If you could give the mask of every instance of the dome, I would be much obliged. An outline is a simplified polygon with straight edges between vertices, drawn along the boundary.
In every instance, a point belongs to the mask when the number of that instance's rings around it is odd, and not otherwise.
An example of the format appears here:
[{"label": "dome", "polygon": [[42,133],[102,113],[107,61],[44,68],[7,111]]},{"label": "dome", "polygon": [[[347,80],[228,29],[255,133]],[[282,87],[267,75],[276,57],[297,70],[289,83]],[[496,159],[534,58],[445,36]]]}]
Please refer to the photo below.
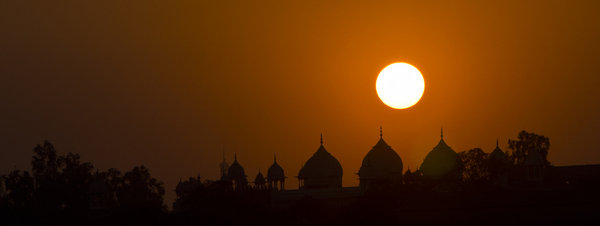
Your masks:
[{"label": "dome", "polygon": [[254,181],[254,183],[258,185],[263,184],[265,184],[265,179],[261,172],[259,171]]},{"label": "dome", "polygon": [[301,169],[297,177],[301,179],[308,178],[341,177],[343,172],[341,165],[337,159],[325,150],[321,139],[321,144],[317,151],[313,155],[304,165]]},{"label": "dome", "polygon": [[384,141],[382,136],[377,143],[366,155],[363,159],[361,167],[358,174],[359,174],[360,179],[381,179],[388,178],[393,175],[402,176],[403,164],[401,159],[397,153]]},{"label": "dome", "polygon": [[443,133],[437,146],[433,148],[433,150],[428,153],[423,162],[420,169],[423,171],[423,176],[428,179],[441,179],[454,170],[455,170],[458,165],[459,159],[458,155],[452,148],[447,145],[443,139]]},{"label": "dome", "polygon": [[284,172],[282,167],[276,162],[276,157],[274,157],[274,162],[270,167],[268,170],[267,178],[270,180],[280,180],[285,178]]},{"label": "dome", "polygon": [[237,160],[237,156],[236,155],[234,161],[231,165],[228,170],[228,177],[232,179],[239,178],[245,178],[246,176],[244,170],[244,169],[239,163]]},{"label": "dome", "polygon": [[491,152],[489,156],[490,160],[497,161],[506,161],[508,160],[508,156],[500,149],[497,141],[497,145],[495,149]]}]

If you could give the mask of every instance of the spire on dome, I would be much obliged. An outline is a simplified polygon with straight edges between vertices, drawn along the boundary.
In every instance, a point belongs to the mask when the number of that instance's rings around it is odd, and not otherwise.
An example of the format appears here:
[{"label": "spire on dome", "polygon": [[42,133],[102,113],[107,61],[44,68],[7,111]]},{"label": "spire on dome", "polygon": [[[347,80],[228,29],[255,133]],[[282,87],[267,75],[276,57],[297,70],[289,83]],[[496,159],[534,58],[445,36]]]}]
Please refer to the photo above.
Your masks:
[{"label": "spire on dome", "polygon": [[234,161],[237,161],[237,153],[234,153]]},{"label": "spire on dome", "polygon": [[320,144],[323,145],[323,137],[321,132],[320,137]]},{"label": "spire on dome", "polygon": [[382,126],[380,126],[380,138],[382,138]]},{"label": "spire on dome", "polygon": [[441,139],[443,139],[443,126],[441,129]]},{"label": "spire on dome", "polygon": [[276,154],[274,154],[274,163],[276,163]]},{"label": "spire on dome", "polygon": [[498,143],[499,145],[498,140],[497,138],[496,147],[499,147]]}]

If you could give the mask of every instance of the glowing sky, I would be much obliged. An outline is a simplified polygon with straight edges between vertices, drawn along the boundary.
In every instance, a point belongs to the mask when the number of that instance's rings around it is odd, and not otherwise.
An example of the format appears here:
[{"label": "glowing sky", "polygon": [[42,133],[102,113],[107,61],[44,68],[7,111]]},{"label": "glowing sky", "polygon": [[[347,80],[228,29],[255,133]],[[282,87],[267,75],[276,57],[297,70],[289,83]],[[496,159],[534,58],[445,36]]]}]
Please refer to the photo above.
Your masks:
[{"label": "glowing sky", "polygon": [[[0,6],[0,135],[0,172],[5,173],[14,168],[28,169],[33,147],[45,139],[51,140],[61,153],[75,152],[101,169],[115,167],[125,171],[141,163],[150,168],[152,174],[167,183],[168,201],[174,197],[172,190],[179,179],[198,175],[211,179],[216,178],[223,147],[231,163],[234,151],[252,181],[259,169],[266,171],[275,152],[287,175],[289,189],[298,186],[295,177],[301,166],[319,147],[319,134],[323,133],[326,147],[344,166],[344,186],[358,184],[356,173],[364,156],[377,141],[381,124],[386,141],[400,154],[406,168],[414,169],[439,140],[439,129],[443,125],[447,143],[456,151],[479,147],[490,153],[498,137],[504,150],[507,139],[514,138],[523,129],[550,137],[549,160],[556,165],[600,163],[596,145],[600,132],[600,75],[600,8],[598,4],[560,1],[490,3],[486,1],[420,2],[381,1],[360,4],[346,2],[289,2],[217,1],[210,3],[191,1],[76,1],[59,3],[52,1],[1,1]],[[377,96],[374,86],[379,70],[393,62],[409,62],[421,71],[428,87],[418,104],[406,110],[394,110],[384,105]]]}]

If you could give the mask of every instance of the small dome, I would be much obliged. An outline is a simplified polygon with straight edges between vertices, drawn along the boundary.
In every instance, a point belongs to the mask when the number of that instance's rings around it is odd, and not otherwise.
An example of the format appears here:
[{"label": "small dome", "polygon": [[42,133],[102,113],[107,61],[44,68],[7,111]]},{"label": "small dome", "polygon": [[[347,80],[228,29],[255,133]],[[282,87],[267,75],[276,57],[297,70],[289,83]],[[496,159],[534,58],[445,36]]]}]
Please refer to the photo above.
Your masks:
[{"label": "small dome", "polygon": [[394,175],[402,176],[403,164],[401,159],[397,153],[381,138],[376,145],[371,149],[363,159],[361,167],[358,174],[361,179],[380,179],[387,178]]},{"label": "small dome", "polygon": [[265,179],[261,172],[259,170],[259,172],[256,177],[254,182],[256,182],[254,183],[258,185],[262,184],[265,184]]},{"label": "small dome", "polygon": [[524,165],[529,166],[541,166],[545,165],[545,161],[540,153],[536,151],[529,151],[525,158]]},{"label": "small dome", "polygon": [[268,170],[267,178],[270,180],[278,180],[285,179],[285,177],[283,169],[276,161],[276,158],[274,158],[274,162],[270,167]]},{"label": "small dome", "polygon": [[237,157],[235,157],[234,161],[231,165],[228,170],[228,177],[232,179],[239,178],[244,178],[246,177],[244,169],[239,163],[237,160]]},{"label": "small dome", "polygon": [[441,179],[454,170],[455,170],[458,165],[459,159],[458,154],[447,145],[443,139],[443,135],[436,147],[434,147],[432,151],[428,153],[423,162],[420,169],[423,171],[423,176],[428,179]]},{"label": "small dome", "polygon": [[298,175],[299,178],[307,178],[330,177],[342,177],[343,171],[341,165],[337,159],[328,152],[327,152],[322,143],[318,149],[313,155],[304,165],[300,171]]}]

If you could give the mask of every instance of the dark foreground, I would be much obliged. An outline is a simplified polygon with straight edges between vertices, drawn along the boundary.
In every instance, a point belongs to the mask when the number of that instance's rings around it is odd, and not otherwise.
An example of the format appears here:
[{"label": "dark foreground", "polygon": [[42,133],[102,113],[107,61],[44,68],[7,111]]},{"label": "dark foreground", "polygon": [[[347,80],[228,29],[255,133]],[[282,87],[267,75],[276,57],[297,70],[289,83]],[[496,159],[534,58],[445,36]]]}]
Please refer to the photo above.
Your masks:
[{"label": "dark foreground", "polygon": [[1,225],[401,225],[432,225],[436,224],[453,225],[553,225],[598,224],[600,213],[600,196],[595,189],[564,190],[544,191],[537,190],[523,191],[498,190],[447,192],[420,192],[416,191],[391,194],[370,194],[350,200],[343,200],[343,206],[330,205],[341,200],[319,200],[307,197],[295,202],[287,208],[271,208],[270,192],[235,193],[231,192],[210,194],[212,198],[201,197],[199,201],[179,211],[150,212],[142,209],[133,210],[111,210],[92,212],[82,215],[75,212],[56,215],[41,213],[26,209],[4,209],[1,213]]}]

